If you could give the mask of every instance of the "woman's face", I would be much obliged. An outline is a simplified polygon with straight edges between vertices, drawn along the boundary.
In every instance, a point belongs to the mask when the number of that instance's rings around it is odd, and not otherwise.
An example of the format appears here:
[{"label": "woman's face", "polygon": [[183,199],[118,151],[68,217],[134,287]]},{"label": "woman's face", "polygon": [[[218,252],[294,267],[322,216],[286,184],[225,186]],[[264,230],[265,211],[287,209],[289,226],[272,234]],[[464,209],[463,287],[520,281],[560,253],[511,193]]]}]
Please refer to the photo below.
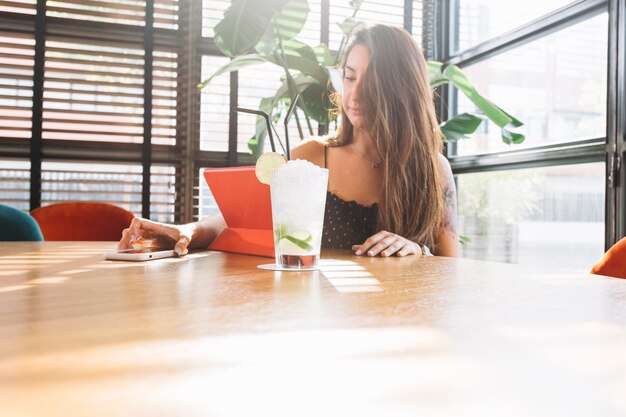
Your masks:
[{"label": "woman's face", "polygon": [[359,129],[363,128],[363,123],[360,103],[359,102],[359,94],[365,73],[369,63],[369,51],[364,45],[358,44],[353,46],[347,57],[344,69],[343,80],[342,106],[348,118],[355,129]]}]

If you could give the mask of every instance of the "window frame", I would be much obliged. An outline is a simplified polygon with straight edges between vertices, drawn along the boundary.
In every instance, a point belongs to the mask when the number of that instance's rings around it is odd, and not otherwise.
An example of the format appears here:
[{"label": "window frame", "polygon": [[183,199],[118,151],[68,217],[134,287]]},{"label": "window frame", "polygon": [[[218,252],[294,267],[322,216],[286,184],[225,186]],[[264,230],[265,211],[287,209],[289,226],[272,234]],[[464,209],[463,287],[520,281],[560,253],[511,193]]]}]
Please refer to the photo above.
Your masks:
[{"label": "window frame", "polygon": [[[606,136],[557,144],[543,145],[524,149],[463,156],[458,155],[456,143],[447,144],[447,155],[455,175],[471,173],[597,162],[606,162],[605,250],[626,234],[626,193],[623,188],[626,178],[622,161],[624,156],[625,124],[624,116],[626,96],[624,89],[624,69],[625,33],[618,28],[626,26],[624,3],[617,0],[577,0],[506,33],[462,50],[457,50],[459,31],[459,0],[452,0],[442,3],[438,11],[444,24],[442,28],[443,36],[438,40],[439,60],[446,64],[454,64],[462,68],[485,60],[606,12],[609,16],[608,36],[607,89],[607,105]],[[447,109],[456,109],[457,103],[456,93],[446,88],[439,92],[439,115],[444,121],[448,116]]]}]

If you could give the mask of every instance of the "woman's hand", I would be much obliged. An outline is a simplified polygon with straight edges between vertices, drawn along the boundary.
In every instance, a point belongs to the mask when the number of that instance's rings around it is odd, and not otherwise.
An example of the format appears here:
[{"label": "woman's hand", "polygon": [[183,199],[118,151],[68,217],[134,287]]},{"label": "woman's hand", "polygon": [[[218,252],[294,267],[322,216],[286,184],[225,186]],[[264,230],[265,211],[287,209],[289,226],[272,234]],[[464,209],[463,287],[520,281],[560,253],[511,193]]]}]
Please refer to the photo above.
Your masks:
[{"label": "woman's hand", "polygon": [[193,225],[172,225],[163,223],[155,222],[141,218],[134,218],[129,227],[123,231],[121,240],[118,245],[118,250],[132,249],[134,242],[139,243],[143,246],[149,246],[167,249],[173,249],[179,257],[186,254],[194,231]]},{"label": "woman's hand", "polygon": [[422,255],[422,248],[416,243],[396,234],[386,231],[381,231],[367,239],[363,244],[351,246],[353,251],[354,249],[356,255],[360,255],[375,256],[379,255],[383,257],[388,257],[395,254],[398,256],[404,256],[412,254]]}]

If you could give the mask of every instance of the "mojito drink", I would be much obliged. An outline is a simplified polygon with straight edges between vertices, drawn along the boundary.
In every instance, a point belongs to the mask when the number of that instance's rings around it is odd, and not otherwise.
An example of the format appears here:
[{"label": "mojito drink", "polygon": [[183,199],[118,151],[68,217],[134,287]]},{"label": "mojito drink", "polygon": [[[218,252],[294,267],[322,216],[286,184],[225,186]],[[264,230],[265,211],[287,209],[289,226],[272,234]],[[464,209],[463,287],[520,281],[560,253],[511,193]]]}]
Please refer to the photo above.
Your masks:
[{"label": "mojito drink", "polygon": [[295,160],[273,170],[270,175],[270,185],[275,247],[276,265],[283,268],[298,269],[316,267],[320,252],[328,179],[328,170],[303,160]]}]

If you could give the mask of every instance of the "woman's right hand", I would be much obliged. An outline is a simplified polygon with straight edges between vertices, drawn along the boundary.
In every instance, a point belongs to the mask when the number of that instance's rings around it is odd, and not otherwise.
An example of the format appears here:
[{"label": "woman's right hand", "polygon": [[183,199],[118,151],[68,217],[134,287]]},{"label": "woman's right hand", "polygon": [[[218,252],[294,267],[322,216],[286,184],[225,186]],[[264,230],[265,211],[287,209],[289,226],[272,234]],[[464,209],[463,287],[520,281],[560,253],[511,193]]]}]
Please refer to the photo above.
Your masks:
[{"label": "woman's right hand", "polygon": [[118,245],[118,250],[134,249],[133,242],[148,241],[150,246],[166,249],[173,249],[179,257],[188,253],[188,247],[191,241],[194,230],[192,225],[174,225],[147,220],[142,218],[137,217],[132,220],[129,228],[123,230],[122,237]]}]

